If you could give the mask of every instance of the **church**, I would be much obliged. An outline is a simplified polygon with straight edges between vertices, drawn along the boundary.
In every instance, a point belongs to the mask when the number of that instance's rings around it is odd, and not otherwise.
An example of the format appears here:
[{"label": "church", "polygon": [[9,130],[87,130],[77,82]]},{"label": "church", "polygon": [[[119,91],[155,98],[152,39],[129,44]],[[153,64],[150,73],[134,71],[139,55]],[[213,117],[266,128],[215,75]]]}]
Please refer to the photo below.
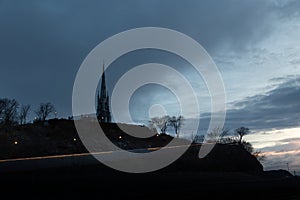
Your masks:
[{"label": "church", "polygon": [[106,86],[105,74],[104,67],[104,63],[103,65],[103,71],[101,85],[100,92],[100,94],[98,90],[97,103],[97,118],[99,122],[111,123],[111,116],[109,102],[109,97],[108,92]]}]

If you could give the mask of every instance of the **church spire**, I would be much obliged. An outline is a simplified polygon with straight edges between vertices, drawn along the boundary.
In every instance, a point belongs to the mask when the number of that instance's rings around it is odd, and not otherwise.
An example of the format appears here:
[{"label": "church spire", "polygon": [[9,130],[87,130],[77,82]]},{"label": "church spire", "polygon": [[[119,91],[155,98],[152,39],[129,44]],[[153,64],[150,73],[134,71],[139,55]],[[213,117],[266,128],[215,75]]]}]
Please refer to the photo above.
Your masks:
[{"label": "church spire", "polygon": [[109,104],[109,99],[108,92],[106,87],[105,72],[104,67],[104,63],[103,61],[102,72],[102,76],[101,87],[100,96],[98,97],[97,108],[97,116],[99,121],[101,122],[105,122],[109,123],[111,122],[111,118]]},{"label": "church spire", "polygon": [[102,72],[103,72],[102,75],[101,90],[101,97],[106,98],[106,92],[107,94],[106,87],[105,72],[104,67],[104,63],[103,61]]}]

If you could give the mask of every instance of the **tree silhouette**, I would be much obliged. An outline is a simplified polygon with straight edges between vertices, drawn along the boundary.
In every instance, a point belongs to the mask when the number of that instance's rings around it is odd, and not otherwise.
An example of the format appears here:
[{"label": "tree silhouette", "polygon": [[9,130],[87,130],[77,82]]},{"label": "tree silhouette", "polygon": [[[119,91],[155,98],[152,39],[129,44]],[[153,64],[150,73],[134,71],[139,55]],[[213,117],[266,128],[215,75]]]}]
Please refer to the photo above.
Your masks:
[{"label": "tree silhouette", "polygon": [[179,132],[181,127],[183,123],[184,118],[182,117],[184,116],[175,117],[174,115],[173,117],[169,119],[170,125],[174,127],[176,137],[179,138]]},{"label": "tree silhouette", "polygon": [[17,111],[19,104],[15,99],[11,99],[3,98],[5,99],[0,99],[0,117],[1,121],[0,121],[3,125],[7,126],[12,125],[16,123],[17,123],[17,115],[18,115]]},{"label": "tree silhouette", "polygon": [[261,162],[265,161],[266,157],[266,155],[259,150],[258,150],[254,152],[253,151],[253,155],[257,158],[257,160]]},{"label": "tree silhouette", "polygon": [[2,114],[5,107],[5,103],[4,99],[0,99],[0,116]]},{"label": "tree silhouette", "polygon": [[50,114],[55,112],[55,107],[54,109],[53,103],[52,105],[49,101],[48,103],[41,103],[39,107],[35,112],[37,116],[38,119],[42,121],[45,121],[46,119]]},{"label": "tree silhouette", "polygon": [[243,148],[247,151],[252,154],[254,151],[254,149],[251,143],[244,141],[242,141],[241,144]]},{"label": "tree silhouette", "polygon": [[242,140],[244,136],[250,133],[250,132],[249,128],[243,127],[241,127],[237,129],[236,128],[235,132],[238,136],[239,137],[238,142],[240,144],[242,144]]},{"label": "tree silhouette", "polygon": [[193,140],[194,143],[203,143],[205,136],[203,135],[196,135]]},{"label": "tree silhouette", "polygon": [[207,142],[213,142],[222,143],[229,142],[229,137],[225,137],[228,135],[229,131],[229,129],[219,128],[221,127],[216,127],[214,128],[207,134],[206,139]]},{"label": "tree silhouette", "polygon": [[26,123],[26,119],[27,117],[31,106],[28,104],[26,105],[22,105],[20,111],[19,115],[20,121],[20,123],[21,125]]},{"label": "tree silhouette", "polygon": [[167,127],[169,123],[170,117],[166,115],[166,116],[161,117],[157,117],[151,118],[150,125],[151,126],[156,128],[157,126],[160,130],[161,134],[165,134],[166,132]]}]

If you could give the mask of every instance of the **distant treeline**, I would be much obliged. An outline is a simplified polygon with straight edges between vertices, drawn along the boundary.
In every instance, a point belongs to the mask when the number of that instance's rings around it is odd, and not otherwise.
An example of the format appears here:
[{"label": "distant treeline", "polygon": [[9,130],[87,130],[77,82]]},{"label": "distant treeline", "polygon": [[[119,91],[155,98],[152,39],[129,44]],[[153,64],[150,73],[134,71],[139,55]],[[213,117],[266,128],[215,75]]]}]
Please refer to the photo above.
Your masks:
[{"label": "distant treeline", "polygon": [[[31,105],[28,104],[24,105],[20,105],[18,101],[14,99],[2,98],[0,100],[0,125],[3,126],[11,126],[19,124],[26,124],[28,116],[31,111]],[[44,121],[52,114],[56,117],[57,113],[53,104],[49,102],[45,103],[40,103],[40,104],[37,109],[32,112],[34,112],[36,117],[35,118],[36,121]]]}]

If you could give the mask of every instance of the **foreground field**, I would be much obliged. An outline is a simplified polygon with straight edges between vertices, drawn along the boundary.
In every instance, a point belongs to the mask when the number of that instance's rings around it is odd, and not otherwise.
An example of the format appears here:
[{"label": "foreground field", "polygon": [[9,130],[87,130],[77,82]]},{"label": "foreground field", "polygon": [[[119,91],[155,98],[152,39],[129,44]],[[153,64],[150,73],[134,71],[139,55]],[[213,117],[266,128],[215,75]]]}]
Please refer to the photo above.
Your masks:
[{"label": "foreground field", "polygon": [[1,179],[0,190],[2,195],[7,195],[13,199],[27,198],[32,199],[168,199],[172,198],[179,199],[202,199],[205,197],[213,198],[248,199],[264,199],[268,198],[281,199],[300,199],[300,178],[283,175],[286,173],[273,172],[271,176],[270,173],[252,174],[241,172],[158,172],[143,174],[131,174],[123,173],[111,170],[105,170],[101,167],[95,166],[78,167],[68,168],[56,168],[45,170],[19,172],[2,174]]}]

